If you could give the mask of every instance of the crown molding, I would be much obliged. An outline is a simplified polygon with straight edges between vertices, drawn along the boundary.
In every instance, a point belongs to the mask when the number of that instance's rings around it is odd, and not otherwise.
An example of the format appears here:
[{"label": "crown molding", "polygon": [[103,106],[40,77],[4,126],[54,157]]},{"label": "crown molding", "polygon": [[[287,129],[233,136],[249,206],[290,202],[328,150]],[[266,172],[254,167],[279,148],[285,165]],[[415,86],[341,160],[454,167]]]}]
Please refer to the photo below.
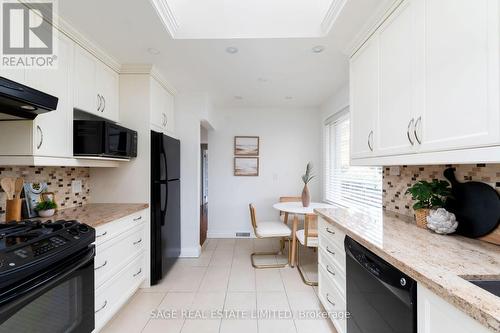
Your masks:
[{"label": "crown molding", "polygon": [[[55,12],[53,14],[53,18],[52,22],[47,22],[50,24],[58,31],[63,34],[84,49],[90,53],[96,58],[115,71],[118,72],[121,66],[119,62],[108,54],[98,46],[92,42],[86,37],[77,30],[67,21],[60,16],[56,8]],[[32,8],[31,5],[32,3],[21,0],[18,1],[28,8]]]},{"label": "crown molding", "polygon": [[404,0],[393,0],[393,1],[384,6],[382,6],[370,17],[359,31],[351,42],[344,48],[344,52],[351,57],[355,54],[383,23],[394,11]]},{"label": "crown molding", "polygon": [[170,7],[167,0],[150,0],[150,1],[155,9],[163,24],[169,33],[172,38],[175,39],[177,32],[179,28],[179,25],[173,11]]},{"label": "crown molding", "polygon": [[150,64],[123,64],[120,69],[119,74],[139,75],[137,74],[149,75],[153,78],[165,89],[173,95],[177,95],[177,91],[164,77],[158,70],[156,67]]},{"label": "crown molding", "polygon": [[337,19],[341,12],[347,2],[347,0],[332,0],[328,9],[321,23],[321,29],[323,34],[326,35],[331,31],[333,25]]}]

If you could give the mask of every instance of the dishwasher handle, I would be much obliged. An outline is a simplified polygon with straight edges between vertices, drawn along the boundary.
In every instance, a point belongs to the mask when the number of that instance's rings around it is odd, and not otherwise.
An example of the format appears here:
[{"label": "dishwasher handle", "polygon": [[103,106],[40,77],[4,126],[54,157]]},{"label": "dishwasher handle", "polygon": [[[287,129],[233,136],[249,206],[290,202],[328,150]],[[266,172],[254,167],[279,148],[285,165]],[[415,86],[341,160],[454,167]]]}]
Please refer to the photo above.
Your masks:
[{"label": "dishwasher handle", "polygon": [[344,242],[346,253],[349,256],[375,277],[386,284],[394,288],[402,290],[411,291],[416,287],[416,281],[388,263],[381,258],[358,243],[351,238],[347,236]]}]

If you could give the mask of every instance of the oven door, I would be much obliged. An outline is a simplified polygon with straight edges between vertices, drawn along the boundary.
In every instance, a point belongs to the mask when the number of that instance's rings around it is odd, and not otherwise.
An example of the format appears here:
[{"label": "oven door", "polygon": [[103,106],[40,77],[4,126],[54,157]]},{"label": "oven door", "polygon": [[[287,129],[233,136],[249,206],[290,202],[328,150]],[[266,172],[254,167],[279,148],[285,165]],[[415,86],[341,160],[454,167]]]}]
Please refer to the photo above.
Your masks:
[{"label": "oven door", "polygon": [[111,157],[126,158],[131,156],[131,152],[132,132],[127,129],[117,125],[109,123],[106,123],[105,142],[105,155]]},{"label": "oven door", "polygon": [[7,333],[33,332],[42,333],[73,332],[90,333],[94,328],[94,259],[95,251],[93,246],[63,262],[53,265],[46,271],[40,272],[31,277],[20,282],[5,290],[0,291],[0,333]]}]

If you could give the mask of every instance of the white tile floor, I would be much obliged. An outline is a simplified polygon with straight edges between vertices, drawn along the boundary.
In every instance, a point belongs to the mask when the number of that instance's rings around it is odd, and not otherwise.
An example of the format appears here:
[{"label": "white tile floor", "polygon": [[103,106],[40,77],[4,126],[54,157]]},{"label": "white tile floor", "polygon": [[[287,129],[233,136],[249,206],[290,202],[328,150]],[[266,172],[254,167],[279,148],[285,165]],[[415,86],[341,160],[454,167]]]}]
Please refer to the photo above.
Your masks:
[{"label": "white tile floor", "polygon": [[[250,252],[276,250],[279,244],[275,241],[256,239],[209,239],[204,246],[201,256],[195,259],[179,259],[167,276],[157,285],[147,289],[140,289],[101,332],[107,333],[116,332],[137,333],[142,332],[181,333],[227,333],[265,332],[294,333],[324,333],[336,332],[332,324],[326,319],[300,319],[297,314],[302,311],[323,311],[314,288],[303,283],[296,268],[270,269],[255,269],[251,266]],[[302,250],[302,255],[309,279],[317,279],[315,253],[311,250]],[[265,318],[261,316],[255,319],[255,314],[267,310],[283,317]],[[177,318],[165,319],[165,315],[177,313]],[[210,315],[218,311],[227,315],[222,317]],[[152,312],[164,315],[152,318]],[[282,258],[275,258],[270,261],[282,260]]]}]

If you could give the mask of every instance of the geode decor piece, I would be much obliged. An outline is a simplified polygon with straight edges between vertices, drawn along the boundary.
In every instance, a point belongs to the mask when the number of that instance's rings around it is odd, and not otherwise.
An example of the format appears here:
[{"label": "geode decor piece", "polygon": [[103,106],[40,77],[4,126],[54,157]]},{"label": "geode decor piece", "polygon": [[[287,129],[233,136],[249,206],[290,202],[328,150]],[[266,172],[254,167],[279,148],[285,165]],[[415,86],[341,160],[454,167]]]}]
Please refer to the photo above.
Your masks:
[{"label": "geode decor piece", "polygon": [[456,231],[458,223],[454,214],[449,212],[443,208],[439,208],[435,210],[431,210],[429,215],[427,218],[427,227],[435,232],[439,234],[450,234]]}]

